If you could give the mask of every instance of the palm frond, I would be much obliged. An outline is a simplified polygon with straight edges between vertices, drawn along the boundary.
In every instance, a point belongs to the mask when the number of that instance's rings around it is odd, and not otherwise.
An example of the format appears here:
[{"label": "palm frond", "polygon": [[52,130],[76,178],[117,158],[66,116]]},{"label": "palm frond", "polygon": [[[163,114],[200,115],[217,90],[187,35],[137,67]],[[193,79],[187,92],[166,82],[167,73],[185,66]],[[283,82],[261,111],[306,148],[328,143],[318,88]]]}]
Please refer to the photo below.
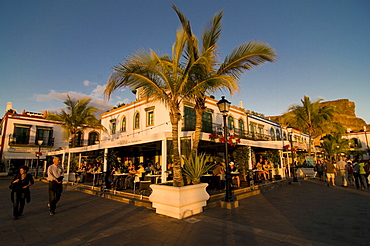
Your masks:
[{"label": "palm frond", "polygon": [[234,49],[230,55],[226,57],[224,61],[221,65],[218,71],[218,74],[229,74],[233,76],[238,79],[239,79],[244,72],[267,62],[274,62],[276,59],[276,54],[273,48],[266,44],[260,42],[250,41],[239,46]]}]

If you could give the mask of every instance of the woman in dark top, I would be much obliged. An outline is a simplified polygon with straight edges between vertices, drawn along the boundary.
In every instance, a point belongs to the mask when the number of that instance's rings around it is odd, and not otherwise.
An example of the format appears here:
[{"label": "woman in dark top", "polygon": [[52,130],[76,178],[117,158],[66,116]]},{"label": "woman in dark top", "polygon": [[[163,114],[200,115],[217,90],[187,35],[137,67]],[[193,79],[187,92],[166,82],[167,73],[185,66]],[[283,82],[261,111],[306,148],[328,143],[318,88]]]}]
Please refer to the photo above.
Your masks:
[{"label": "woman in dark top", "polygon": [[30,169],[26,166],[21,166],[20,169],[19,173],[15,175],[14,179],[12,181],[10,186],[12,190],[11,195],[11,199],[13,203],[13,213],[14,219],[18,219],[18,217],[22,215],[24,209],[25,203],[25,201],[30,202],[30,193],[29,186],[33,185],[34,183],[33,177],[29,174],[26,172]]}]

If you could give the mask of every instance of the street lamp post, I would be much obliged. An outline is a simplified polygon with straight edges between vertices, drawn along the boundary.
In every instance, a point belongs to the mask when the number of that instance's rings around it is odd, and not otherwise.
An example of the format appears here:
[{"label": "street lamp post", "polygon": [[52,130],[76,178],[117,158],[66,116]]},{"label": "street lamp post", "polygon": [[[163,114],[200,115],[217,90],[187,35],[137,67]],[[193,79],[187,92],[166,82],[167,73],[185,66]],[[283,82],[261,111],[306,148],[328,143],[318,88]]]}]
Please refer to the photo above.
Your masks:
[{"label": "street lamp post", "polygon": [[217,104],[219,111],[223,114],[224,128],[224,135],[225,141],[224,145],[225,149],[225,155],[226,175],[226,180],[225,184],[226,188],[226,192],[224,201],[227,202],[234,202],[235,200],[231,186],[232,181],[231,170],[229,165],[228,152],[228,144],[227,137],[228,133],[227,122],[227,117],[230,107],[230,102],[226,100],[224,96],[222,96],[222,98]]},{"label": "street lamp post", "polygon": [[41,146],[43,142],[43,140],[38,140],[39,150],[38,148],[37,158],[38,156],[36,167],[36,171],[35,178],[37,178],[38,174],[39,161],[41,152]]},{"label": "street lamp post", "polygon": [[294,129],[290,128],[289,135],[289,140],[291,148],[292,163],[293,175],[293,182],[298,182],[296,170],[296,164],[294,160],[293,142],[293,130]]}]

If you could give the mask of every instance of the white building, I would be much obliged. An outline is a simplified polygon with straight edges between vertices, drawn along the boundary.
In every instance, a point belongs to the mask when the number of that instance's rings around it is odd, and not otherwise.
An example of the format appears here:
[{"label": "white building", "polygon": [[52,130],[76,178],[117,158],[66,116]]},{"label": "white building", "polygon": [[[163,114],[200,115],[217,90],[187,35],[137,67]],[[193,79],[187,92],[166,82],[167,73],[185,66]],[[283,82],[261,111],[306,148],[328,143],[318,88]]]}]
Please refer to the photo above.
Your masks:
[{"label": "white building", "polygon": [[[116,109],[112,110],[101,115],[101,123],[108,130],[97,133],[99,141],[80,147],[55,151],[49,154],[63,155],[63,159],[78,158],[80,163],[82,159],[93,155],[100,151],[106,154],[114,151],[121,160],[130,160],[134,163],[146,162],[159,163],[162,167],[162,180],[165,181],[167,166],[171,163],[172,147],[172,128],[169,117],[168,109],[162,104],[143,99],[139,99],[134,102]],[[256,115],[248,115],[246,110],[232,105],[227,118],[229,133],[239,135],[240,143],[236,146],[230,146],[229,154],[240,145],[250,146],[252,150],[250,164],[254,163],[258,156],[263,156],[269,149],[283,150],[283,146],[290,143],[287,140],[287,130],[283,128],[277,123]],[[217,100],[207,97],[206,104],[206,111],[203,117],[203,126],[199,148],[199,153],[204,152],[213,156],[224,156],[224,145],[210,140],[211,133],[223,134],[223,117],[217,106]],[[179,137],[181,141],[180,151],[183,156],[190,152],[195,126],[195,119],[194,104],[185,101],[181,106],[182,119],[179,124]],[[295,131],[293,134],[295,143],[302,150],[307,150],[308,144],[308,136]],[[107,171],[110,163],[105,159],[103,171]],[[82,138],[86,139],[89,135],[85,134]]]},{"label": "white building", "polygon": [[[369,153],[369,149],[370,133],[367,129],[365,125],[363,130],[362,130],[358,132],[354,132],[349,129],[347,130],[347,134],[346,134],[342,137],[350,140],[350,150],[352,153],[352,158],[357,157],[358,157],[359,154],[363,159],[367,160],[370,158]],[[358,156],[353,156],[356,155]]]},{"label": "white building", "polygon": [[43,113],[26,112],[24,109],[20,115],[12,108],[12,104],[8,103],[5,114],[0,123],[0,158],[2,165],[3,163],[1,172],[7,174],[10,168],[25,165],[34,169],[39,161],[39,171],[44,171],[44,161],[49,151],[54,150],[59,148],[62,149],[68,146],[68,142],[64,140],[64,133],[58,122],[45,119],[46,111]]}]

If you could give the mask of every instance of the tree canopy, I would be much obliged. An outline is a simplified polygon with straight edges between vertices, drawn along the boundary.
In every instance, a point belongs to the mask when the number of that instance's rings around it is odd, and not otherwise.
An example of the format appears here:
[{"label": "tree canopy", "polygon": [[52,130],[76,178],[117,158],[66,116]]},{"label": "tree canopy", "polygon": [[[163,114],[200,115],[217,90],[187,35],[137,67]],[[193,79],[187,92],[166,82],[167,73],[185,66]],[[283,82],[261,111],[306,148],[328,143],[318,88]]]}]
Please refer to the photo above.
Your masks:
[{"label": "tree canopy", "polygon": [[65,132],[66,139],[71,139],[71,147],[75,147],[75,138],[78,132],[87,128],[103,129],[103,127],[99,121],[94,114],[98,111],[98,109],[90,106],[91,98],[73,99],[67,94],[67,98],[64,102],[67,108],[59,110],[61,112],[50,112],[45,118],[61,122],[61,125]]}]

